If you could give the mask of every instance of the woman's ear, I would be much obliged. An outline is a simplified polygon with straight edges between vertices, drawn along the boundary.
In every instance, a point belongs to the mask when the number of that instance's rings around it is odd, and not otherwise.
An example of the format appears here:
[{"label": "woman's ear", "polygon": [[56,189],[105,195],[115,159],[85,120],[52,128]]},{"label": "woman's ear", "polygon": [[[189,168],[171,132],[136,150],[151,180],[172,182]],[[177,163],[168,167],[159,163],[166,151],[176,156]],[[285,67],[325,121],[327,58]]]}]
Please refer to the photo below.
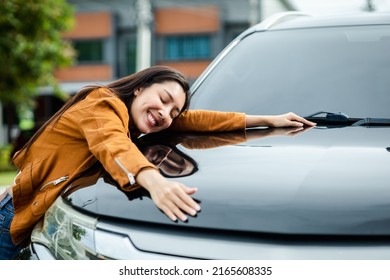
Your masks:
[{"label": "woman's ear", "polygon": [[142,92],[143,88],[142,87],[137,89],[134,91],[134,96],[137,96]]}]

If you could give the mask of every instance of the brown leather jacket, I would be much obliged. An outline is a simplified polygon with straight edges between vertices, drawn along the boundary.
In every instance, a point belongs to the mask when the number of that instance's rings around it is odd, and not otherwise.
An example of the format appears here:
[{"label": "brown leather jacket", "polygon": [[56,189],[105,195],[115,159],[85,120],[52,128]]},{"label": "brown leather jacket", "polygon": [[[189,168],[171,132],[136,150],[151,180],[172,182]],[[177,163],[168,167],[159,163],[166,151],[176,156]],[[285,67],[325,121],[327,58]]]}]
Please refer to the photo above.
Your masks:
[{"label": "brown leather jacket", "polygon": [[[86,98],[67,110],[55,124],[51,124],[37,139],[27,152],[23,151],[16,154],[13,160],[20,171],[12,188],[13,201],[15,210],[15,215],[11,225],[11,235],[14,243],[19,243],[28,237],[33,227],[59,195],[64,186],[69,184],[98,160],[104,168],[120,185],[125,190],[130,190],[135,182],[135,177],[142,168],[156,168],[142,154],[130,138],[128,110],[124,103],[110,91],[104,88],[100,88],[90,93]],[[240,113],[227,113],[199,110],[201,111],[188,111],[177,118],[169,129],[185,131],[217,131],[240,130],[245,129],[245,115]]]}]

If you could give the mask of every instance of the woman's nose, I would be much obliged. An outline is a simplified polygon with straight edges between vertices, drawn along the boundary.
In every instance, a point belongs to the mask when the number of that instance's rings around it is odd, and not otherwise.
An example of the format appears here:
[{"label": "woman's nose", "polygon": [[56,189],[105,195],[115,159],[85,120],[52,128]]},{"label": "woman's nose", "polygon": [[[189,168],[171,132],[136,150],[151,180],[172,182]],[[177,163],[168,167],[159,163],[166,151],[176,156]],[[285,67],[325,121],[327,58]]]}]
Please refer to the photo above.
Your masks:
[{"label": "woman's nose", "polygon": [[158,111],[160,119],[163,121],[165,121],[167,119],[168,113],[166,109],[162,109]]}]

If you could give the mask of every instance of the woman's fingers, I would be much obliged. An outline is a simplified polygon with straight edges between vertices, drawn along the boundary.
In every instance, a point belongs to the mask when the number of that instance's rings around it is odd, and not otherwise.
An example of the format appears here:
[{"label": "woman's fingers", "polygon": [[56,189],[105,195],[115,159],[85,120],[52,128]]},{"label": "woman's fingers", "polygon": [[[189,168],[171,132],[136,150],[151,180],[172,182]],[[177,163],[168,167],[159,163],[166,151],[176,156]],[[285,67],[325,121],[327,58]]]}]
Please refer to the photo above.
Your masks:
[{"label": "woman's fingers", "polygon": [[195,193],[195,191],[196,193],[198,189],[196,188],[189,188],[184,186],[184,191],[189,195],[191,195]]},{"label": "woman's fingers", "polygon": [[289,113],[288,112],[287,117],[291,122],[293,126],[298,127],[305,125],[310,126],[315,126],[316,124],[316,123],[309,121],[304,118],[293,113]]},{"label": "woman's fingers", "polygon": [[177,207],[174,203],[170,202],[167,202],[165,205],[160,208],[172,221],[177,221],[177,219],[179,219],[184,222],[187,221],[188,217],[181,211],[179,207]]},{"label": "woman's fingers", "polygon": [[198,190],[195,188],[189,188],[179,183],[175,182],[170,182],[168,188],[161,192],[157,193],[155,201],[156,205],[172,220],[176,222],[177,218],[185,222],[188,218],[186,214],[193,216],[195,216],[200,209],[199,203],[196,203],[190,195],[195,193]]},{"label": "woman's fingers", "polygon": [[184,192],[185,193],[180,193],[180,196],[183,201],[192,208],[196,210],[196,211],[200,211],[201,209],[200,205],[190,196],[197,192],[198,189],[196,188],[189,188],[184,185],[181,186]]},{"label": "woman's fingers", "polygon": [[[195,216],[200,209],[200,207],[193,199],[189,194],[196,192],[196,189],[192,189],[188,188],[185,186],[180,186],[181,188],[172,199],[172,203],[174,204],[173,209],[173,213],[178,214],[177,217],[182,220],[184,219],[180,218],[184,216],[182,216],[183,212],[188,214],[192,216]],[[187,216],[185,219],[186,220]]]},{"label": "woman's fingers", "polygon": [[198,211],[195,207],[196,203],[192,198],[187,195],[187,197],[184,196],[180,197],[176,197],[173,202],[180,210],[192,216],[195,216],[199,210]]},{"label": "woman's fingers", "polygon": [[291,121],[290,119],[289,126],[292,127],[302,127],[305,125],[301,122],[295,121]]},{"label": "woman's fingers", "polygon": [[171,201],[167,201],[166,204],[161,207],[161,209],[171,220],[175,221],[179,219],[184,222],[188,220],[188,216],[184,213],[190,214],[188,215],[195,216],[197,213],[197,211],[185,203],[180,199],[177,197]]},{"label": "woman's fingers", "polygon": [[269,119],[271,122],[271,126],[276,127],[297,127],[297,128],[305,126],[315,126],[316,124],[307,120],[304,118],[299,116],[294,113],[293,114],[292,112],[281,115],[270,116]]},{"label": "woman's fingers", "polygon": [[168,180],[161,175],[160,173],[153,169],[144,169],[139,172],[137,176],[137,182],[148,190],[153,201],[159,209],[163,211],[171,220],[176,221],[178,217],[182,222],[187,220],[186,214],[194,216],[200,209],[200,207],[191,196],[198,190],[195,188],[190,188],[181,183]]}]

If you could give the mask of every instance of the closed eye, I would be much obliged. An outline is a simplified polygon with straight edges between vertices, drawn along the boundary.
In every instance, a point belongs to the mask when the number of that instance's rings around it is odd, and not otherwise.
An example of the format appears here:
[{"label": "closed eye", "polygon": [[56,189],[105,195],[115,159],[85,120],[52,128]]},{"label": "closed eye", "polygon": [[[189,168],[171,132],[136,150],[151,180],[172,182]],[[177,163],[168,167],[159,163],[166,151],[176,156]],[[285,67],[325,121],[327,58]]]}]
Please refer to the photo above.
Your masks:
[{"label": "closed eye", "polygon": [[160,97],[160,101],[164,104],[168,103],[169,102],[162,97]]},{"label": "closed eye", "polygon": [[171,111],[170,116],[172,119],[172,120],[177,117],[178,117],[180,113],[180,109],[175,105],[174,98],[173,98],[171,93],[168,90],[164,89],[164,93],[161,95],[160,96],[161,102],[164,104],[172,103],[174,104],[174,108]]}]

